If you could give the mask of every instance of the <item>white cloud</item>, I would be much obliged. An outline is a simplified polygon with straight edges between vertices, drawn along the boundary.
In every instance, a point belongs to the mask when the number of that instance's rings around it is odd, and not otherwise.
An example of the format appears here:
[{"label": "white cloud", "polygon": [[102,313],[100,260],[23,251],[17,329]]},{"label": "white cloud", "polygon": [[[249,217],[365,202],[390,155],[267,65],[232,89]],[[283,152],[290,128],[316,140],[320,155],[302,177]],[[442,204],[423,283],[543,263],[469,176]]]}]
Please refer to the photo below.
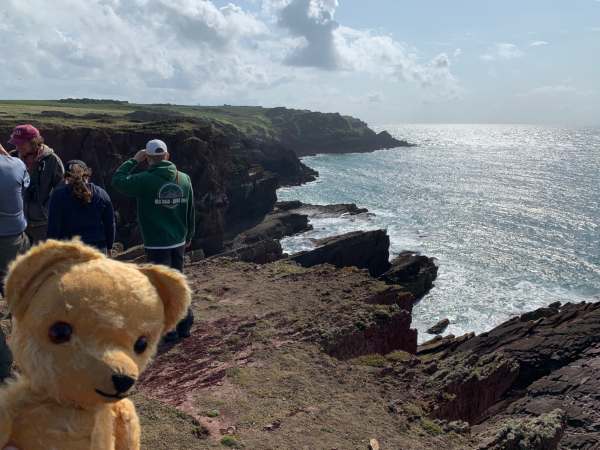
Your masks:
[{"label": "white cloud", "polygon": [[462,56],[463,52],[461,48],[457,48],[456,50],[455,48],[454,55],[453,53],[454,58],[460,58],[458,57]]},{"label": "white cloud", "polygon": [[294,50],[290,53],[286,61],[291,65],[337,70],[340,64],[339,57],[336,46],[334,34],[339,25],[333,18],[338,4],[337,0],[291,0],[288,4],[284,5],[278,13],[279,24],[301,40]]},{"label": "white cloud", "polygon": [[348,69],[372,74],[383,78],[414,83],[423,88],[430,89],[442,97],[453,97],[459,92],[458,82],[452,74],[450,68],[451,62],[444,52],[428,62],[422,62],[416,53],[389,36],[374,34],[345,27],[341,27],[337,34],[338,49],[344,65]]},{"label": "white cloud", "polygon": [[481,56],[481,59],[485,61],[510,60],[520,58],[524,56],[524,52],[516,45],[511,43],[498,43],[493,46],[489,48],[487,52]]},{"label": "white cloud", "polygon": [[423,62],[413,50],[389,36],[366,30],[359,30],[341,25],[334,20],[336,10],[339,5],[338,0],[266,0],[263,4],[263,8],[276,21],[293,35],[302,38],[286,59],[287,64],[316,68],[366,73],[378,76],[390,77],[396,80],[413,82],[424,88],[430,88],[444,97],[456,95],[459,89],[458,82],[450,70],[450,61],[446,54],[439,55],[429,62]]},{"label": "white cloud", "polygon": [[319,76],[320,70],[380,78],[388,75],[397,82],[406,81],[428,89],[428,95],[445,95],[459,84],[450,71],[450,59],[443,54],[428,62],[414,50],[386,35],[345,27],[334,19],[339,0],[261,0],[259,12],[253,13],[232,3],[220,8],[210,0],[55,0],[49,9],[47,0],[0,0],[0,51],[10,68],[0,79],[0,96],[34,97],[71,96],[105,97],[109,96],[149,102],[166,101],[193,103],[204,103],[243,98],[250,92],[269,89]]},{"label": "white cloud", "polygon": [[529,44],[531,48],[532,47],[536,47],[545,46],[549,45],[549,42],[540,40],[541,41],[534,41]]}]

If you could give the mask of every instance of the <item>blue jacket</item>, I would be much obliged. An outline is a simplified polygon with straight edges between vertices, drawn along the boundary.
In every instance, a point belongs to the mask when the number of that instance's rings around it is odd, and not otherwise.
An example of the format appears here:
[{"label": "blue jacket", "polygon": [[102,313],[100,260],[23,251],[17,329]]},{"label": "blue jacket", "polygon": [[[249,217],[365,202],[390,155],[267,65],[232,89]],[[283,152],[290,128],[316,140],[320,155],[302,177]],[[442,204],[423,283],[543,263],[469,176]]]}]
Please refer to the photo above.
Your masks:
[{"label": "blue jacket", "polygon": [[0,154],[0,237],[13,236],[18,235],[24,231],[27,225],[24,213],[23,192],[30,184],[30,179],[25,165],[20,159]]},{"label": "blue jacket", "polygon": [[110,250],[113,246],[115,235],[115,223],[113,206],[110,198],[105,190],[90,182],[89,186],[92,192],[92,201],[88,204],[84,204],[73,196],[71,185],[63,185],[55,189],[51,196],[49,204],[48,231],[48,238],[63,240],[79,236],[84,243],[99,248],[105,247]]}]

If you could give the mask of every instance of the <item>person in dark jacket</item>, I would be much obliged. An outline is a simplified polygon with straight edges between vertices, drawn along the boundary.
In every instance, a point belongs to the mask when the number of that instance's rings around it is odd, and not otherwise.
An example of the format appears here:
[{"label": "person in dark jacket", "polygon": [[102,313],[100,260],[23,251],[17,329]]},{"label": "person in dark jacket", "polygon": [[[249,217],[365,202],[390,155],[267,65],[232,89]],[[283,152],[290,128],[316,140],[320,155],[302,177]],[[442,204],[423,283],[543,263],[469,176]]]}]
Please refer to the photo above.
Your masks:
[{"label": "person in dark jacket", "polygon": [[65,174],[65,183],[54,190],[49,201],[47,238],[66,240],[79,236],[84,243],[97,248],[107,254],[113,246],[115,235],[115,222],[113,206],[110,197],[104,189],[90,182],[91,170],[83,161],[75,160],[67,162],[67,170]]},{"label": "person in dark jacket", "polygon": [[44,140],[38,129],[29,124],[16,126],[8,142],[16,147],[16,154],[25,164],[29,173],[31,181],[29,186],[26,190],[24,198],[25,214],[27,221],[27,228],[26,232],[33,244],[46,239],[48,216],[48,203],[53,190],[62,183],[64,175],[64,168],[61,160],[51,148],[44,144]]}]

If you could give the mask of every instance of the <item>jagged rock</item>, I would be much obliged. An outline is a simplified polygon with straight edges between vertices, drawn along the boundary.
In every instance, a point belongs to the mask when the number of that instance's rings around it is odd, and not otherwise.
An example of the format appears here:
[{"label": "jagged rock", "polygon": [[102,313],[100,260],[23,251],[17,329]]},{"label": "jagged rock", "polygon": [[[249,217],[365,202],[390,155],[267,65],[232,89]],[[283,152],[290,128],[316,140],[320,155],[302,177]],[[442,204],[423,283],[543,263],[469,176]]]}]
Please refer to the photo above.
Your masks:
[{"label": "jagged rock", "polygon": [[362,322],[355,323],[352,327],[340,328],[331,333],[326,333],[320,342],[326,353],[337,358],[345,360],[367,354],[381,353],[386,354],[396,350],[401,350],[415,355],[417,346],[417,331],[410,328],[412,319],[410,312],[397,308],[391,308],[387,310],[380,310]]},{"label": "jagged rock", "polygon": [[509,320],[489,332],[472,338],[458,345],[447,347],[440,355],[446,356],[438,359],[439,369],[431,378],[430,385],[441,392],[434,402],[433,415],[450,420],[460,419],[475,423],[485,421],[492,414],[491,424],[495,417],[536,417],[558,408],[565,412],[567,426],[561,444],[565,448],[593,448],[593,443],[600,442],[600,417],[597,393],[600,389],[600,303],[569,304],[560,307],[546,308]]},{"label": "jagged rock", "polygon": [[541,308],[521,315],[520,320],[523,322],[534,321],[560,313],[560,309],[561,303],[555,303],[546,308]]},{"label": "jagged rock", "polygon": [[385,286],[379,291],[372,293],[365,301],[366,303],[375,304],[384,304],[389,305],[396,304],[406,311],[412,311],[412,308],[415,302],[414,296],[410,293],[405,291],[399,286]]},{"label": "jagged rock", "polygon": [[293,200],[291,201],[280,201],[275,204],[275,210],[282,211],[289,211],[293,210],[302,208],[303,203],[298,200]]},{"label": "jagged rock", "polygon": [[429,334],[435,335],[439,335],[443,333],[450,324],[450,320],[446,318],[440,321],[435,325],[430,328],[426,331]]},{"label": "jagged rock", "polygon": [[238,259],[245,262],[253,262],[259,264],[264,264],[276,261],[282,258],[283,254],[281,244],[276,240],[263,240],[256,243],[225,252],[214,256],[215,258],[226,257]]},{"label": "jagged rock", "polygon": [[305,267],[311,267],[316,265],[328,263],[338,267],[345,267],[352,266],[367,269],[372,276],[377,276],[385,272],[389,267],[389,237],[384,229],[364,232],[360,231],[354,232],[315,241],[316,249],[299,253],[291,256],[290,259]]},{"label": "jagged rock", "polygon": [[437,278],[438,268],[434,258],[418,255],[412,252],[403,252],[394,259],[391,263],[391,267],[379,277],[388,284],[396,284],[401,285],[414,295],[417,299],[423,297],[433,286],[433,281]]},{"label": "jagged rock", "polygon": [[422,344],[418,348],[417,355],[425,355],[438,354],[440,358],[444,356],[449,352],[454,350],[466,341],[474,337],[475,333],[469,333],[459,337],[452,335],[444,336],[446,337],[437,336],[433,339]]},{"label": "jagged rock", "polygon": [[349,204],[341,204],[321,205],[303,204],[302,208],[308,210],[312,210],[316,211],[321,215],[332,215],[336,216],[341,215],[357,215],[367,213],[369,209],[363,208],[359,208],[356,204],[353,203]]},{"label": "jagged rock", "polygon": [[598,392],[600,392],[600,346],[596,345],[581,354],[580,358],[540,379],[529,386],[524,396],[507,407],[501,416],[508,417],[535,416],[556,408],[564,410],[567,422],[567,426],[565,434],[561,440],[561,448],[593,449],[600,441],[600,410],[598,406]]},{"label": "jagged rock", "polygon": [[493,353],[480,358],[474,355],[466,355],[460,358],[451,358],[441,361],[436,372],[431,379],[431,384],[438,392],[432,412],[435,417],[451,421],[456,420],[464,420],[475,424],[482,416],[487,409],[502,399],[503,395],[513,386],[519,375],[519,364],[512,359],[501,353]]},{"label": "jagged rock", "polygon": [[[558,448],[565,429],[565,416],[563,411],[559,409],[535,418],[526,420],[520,419],[514,419],[508,420],[500,426],[493,436],[489,437],[483,437],[483,442],[476,448],[479,450],[554,450]],[[573,447],[560,447],[563,448],[575,448]]]},{"label": "jagged rock", "polygon": [[311,230],[312,226],[308,222],[308,217],[305,215],[289,212],[276,213],[268,214],[261,223],[245,231],[237,236],[233,243],[234,248],[245,246],[265,240],[272,239],[280,239],[284,237]]},{"label": "jagged rock", "polygon": [[321,205],[307,204],[296,200],[292,201],[279,202],[275,204],[276,210],[285,211],[293,211],[303,213],[312,216],[330,216],[353,215],[368,213],[368,209],[364,208],[359,208],[355,203],[345,204],[337,204]]},{"label": "jagged rock", "polygon": [[12,363],[12,359],[10,351],[6,343],[4,332],[0,328],[0,382],[10,375],[10,370]]}]

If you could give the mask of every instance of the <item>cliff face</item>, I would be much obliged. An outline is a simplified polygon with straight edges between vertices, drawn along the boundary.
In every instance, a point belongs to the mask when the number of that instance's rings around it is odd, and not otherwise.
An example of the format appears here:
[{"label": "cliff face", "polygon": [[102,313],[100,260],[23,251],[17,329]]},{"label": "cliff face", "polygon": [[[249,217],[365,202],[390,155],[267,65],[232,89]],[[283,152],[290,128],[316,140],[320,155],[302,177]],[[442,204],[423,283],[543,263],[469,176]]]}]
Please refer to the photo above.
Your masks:
[{"label": "cliff face", "polygon": [[397,140],[385,131],[378,134],[369,128],[367,124],[357,119],[335,113],[328,114],[282,108],[273,108],[266,112],[278,134],[279,139],[285,146],[294,150],[298,156],[306,156],[321,153],[336,153],[369,152],[382,149],[411,146],[405,141]]},{"label": "cliff face", "polygon": [[[97,127],[93,122],[88,125],[50,124],[38,119],[30,121],[40,128],[46,141],[65,162],[71,159],[81,159],[87,162],[94,172],[93,181],[106,188],[113,199],[118,216],[118,238],[126,247],[140,242],[140,236],[136,221],[135,202],[115,192],[110,186],[112,176],[119,165],[145,145],[148,140],[159,137],[167,143],[170,149],[173,162],[183,171],[191,176],[195,193],[197,216],[197,238],[194,242],[195,248],[201,248],[209,255],[217,253],[223,249],[223,236],[228,226],[242,220],[257,220],[271,210],[276,200],[276,190],[280,184],[299,183],[313,179],[314,173],[300,162],[292,151],[274,142],[264,144],[240,134],[234,127],[228,127],[213,121],[196,121],[185,128],[179,120],[140,123],[136,125],[109,127]],[[0,142],[6,142],[15,123],[0,119]]]},{"label": "cliff face", "polygon": [[369,151],[408,144],[396,140],[386,133],[376,134],[362,121],[337,114],[326,114],[280,108],[242,107],[199,107],[168,105],[134,105],[123,102],[91,102],[70,100],[64,101],[0,102],[0,142],[6,142],[13,127],[18,123],[32,123],[40,129],[47,142],[64,161],[75,158],[85,160],[94,171],[93,181],[109,191],[118,212],[118,239],[127,247],[140,243],[140,234],[136,224],[135,203],[110,189],[110,180],[117,167],[153,138],[161,138],[169,145],[174,164],[191,176],[196,197],[197,233],[194,246],[210,256],[223,250],[225,235],[229,238],[258,224],[276,203],[276,189],[282,185],[294,185],[313,180],[319,175],[300,161],[298,156],[324,152],[342,152]]}]

